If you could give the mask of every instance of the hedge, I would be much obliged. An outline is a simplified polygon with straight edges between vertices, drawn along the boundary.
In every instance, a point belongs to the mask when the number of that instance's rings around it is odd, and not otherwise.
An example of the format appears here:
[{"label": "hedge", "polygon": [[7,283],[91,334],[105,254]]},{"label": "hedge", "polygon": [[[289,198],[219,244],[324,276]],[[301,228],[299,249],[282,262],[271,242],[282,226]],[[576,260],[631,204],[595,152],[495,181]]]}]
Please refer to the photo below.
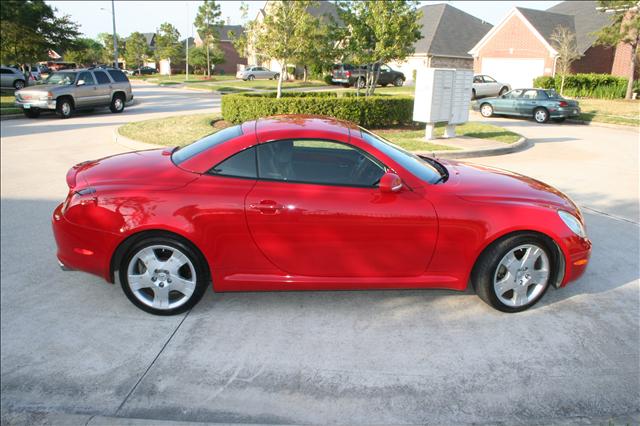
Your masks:
[{"label": "hedge", "polygon": [[368,97],[346,93],[341,96],[334,92],[291,92],[283,94],[282,98],[277,99],[274,93],[249,94],[245,93],[223,95],[221,108],[223,118],[233,123],[238,123],[263,117],[282,114],[310,114],[328,116],[350,121],[365,127],[381,128],[412,123],[413,105],[413,98],[409,96],[392,96],[376,95]]},{"label": "hedge", "polygon": [[[563,94],[570,97],[583,97],[609,99],[624,98],[628,80],[623,77],[618,77],[605,74],[575,74],[565,76],[565,81]],[[544,76],[534,79],[534,86],[546,89],[554,89],[559,92],[561,83],[561,76],[554,77]]]}]

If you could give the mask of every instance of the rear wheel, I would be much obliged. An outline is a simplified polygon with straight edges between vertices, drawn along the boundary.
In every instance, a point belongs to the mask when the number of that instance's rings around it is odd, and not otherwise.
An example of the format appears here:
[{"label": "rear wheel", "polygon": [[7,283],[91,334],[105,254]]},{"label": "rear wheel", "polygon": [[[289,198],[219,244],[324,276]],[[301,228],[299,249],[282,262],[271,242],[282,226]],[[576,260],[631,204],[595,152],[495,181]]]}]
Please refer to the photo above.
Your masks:
[{"label": "rear wheel", "polygon": [[549,115],[548,111],[544,108],[538,108],[534,110],[533,114],[534,120],[538,123],[546,123],[549,119]]},{"label": "rear wheel", "polygon": [[255,80],[255,76],[253,75],[249,75],[247,79],[250,81],[251,81]]},{"label": "rear wheel", "polygon": [[25,86],[25,81],[20,79],[15,81],[14,80],[13,86],[16,90],[20,90],[24,88]]},{"label": "rear wheel", "polygon": [[273,78],[274,80],[278,80],[280,78],[280,74],[275,74]]},{"label": "rear wheel", "polygon": [[501,96],[508,92],[508,88],[506,87],[504,87],[500,90],[499,95],[500,96]]},{"label": "rear wheel", "polygon": [[355,85],[356,87],[361,89],[365,87],[366,84],[365,79],[361,78],[360,78],[356,81]]},{"label": "rear wheel", "polygon": [[40,110],[36,108],[31,108],[33,109],[23,109],[23,111],[24,115],[28,118],[35,118],[39,117],[40,113]]},{"label": "rear wheel", "polygon": [[476,93],[475,89],[472,89],[471,98],[473,100],[477,99],[476,98]]},{"label": "rear wheel", "polygon": [[166,236],[145,238],[132,246],[122,260],[119,270],[120,281],[124,292],[131,302],[139,308],[147,312],[157,315],[175,315],[191,309],[202,297],[206,289],[208,281],[204,260],[201,255],[179,240]]},{"label": "rear wheel", "polygon": [[393,82],[393,84],[395,87],[399,87],[403,86],[404,82],[404,81],[401,77],[397,77]]},{"label": "rear wheel", "polygon": [[110,108],[111,112],[116,113],[120,113],[124,111],[125,105],[125,100],[123,95],[121,94],[118,94],[114,95],[110,105]]},{"label": "rear wheel", "polygon": [[539,301],[547,290],[555,275],[555,270],[552,261],[553,257],[544,242],[537,235],[523,234],[506,238],[489,247],[479,258],[472,275],[472,279],[476,292],[481,299],[496,309],[509,313],[522,311],[528,309]]},{"label": "rear wheel", "polygon": [[480,108],[480,112],[483,117],[488,118],[492,116],[493,114],[493,107],[488,103],[483,103]]},{"label": "rear wheel", "polygon": [[56,114],[61,118],[65,119],[70,117],[73,113],[73,109],[74,109],[72,101],[68,98],[62,98],[57,101],[56,108]]},{"label": "rear wheel", "polygon": [[557,123],[561,123],[565,121],[567,119],[564,117],[561,117],[557,118],[553,118],[552,120]]}]

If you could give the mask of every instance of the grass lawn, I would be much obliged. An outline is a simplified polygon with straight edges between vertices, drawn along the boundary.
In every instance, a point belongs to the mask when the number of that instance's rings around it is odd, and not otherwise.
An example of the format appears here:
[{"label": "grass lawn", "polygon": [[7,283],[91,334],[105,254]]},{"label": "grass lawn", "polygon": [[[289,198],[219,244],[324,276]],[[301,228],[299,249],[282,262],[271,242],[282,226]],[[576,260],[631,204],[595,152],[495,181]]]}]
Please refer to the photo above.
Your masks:
[{"label": "grass lawn", "polygon": [[[130,123],[120,127],[119,131],[122,135],[132,139],[148,143],[170,146],[184,146],[208,134],[214,133],[217,129],[211,126],[212,121],[220,119],[220,116],[212,114],[198,114],[194,115],[177,116]],[[424,128],[387,129],[373,130],[379,135],[408,150],[419,151],[450,150],[457,149],[438,143],[424,141]],[[456,132],[460,135],[464,135],[479,138],[497,140],[506,143],[512,143],[518,140],[521,136],[496,126],[479,123],[471,122],[464,125],[456,127]],[[444,125],[436,127],[436,135],[441,136],[444,130]]]},{"label": "grass lawn", "polygon": [[615,100],[593,99],[578,99],[582,112],[581,119],[585,121],[589,121],[640,126],[640,101],[636,100]]},{"label": "grass lawn", "polygon": [[0,114],[4,115],[21,113],[21,109],[14,107],[15,98],[12,90],[7,90],[3,89],[0,96]]}]

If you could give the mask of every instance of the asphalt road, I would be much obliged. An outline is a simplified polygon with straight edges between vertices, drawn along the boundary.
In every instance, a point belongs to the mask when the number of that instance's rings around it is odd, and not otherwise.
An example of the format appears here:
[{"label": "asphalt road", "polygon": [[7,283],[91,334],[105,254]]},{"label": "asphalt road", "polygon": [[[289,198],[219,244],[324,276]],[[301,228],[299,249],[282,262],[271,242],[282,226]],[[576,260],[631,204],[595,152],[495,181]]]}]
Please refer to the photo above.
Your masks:
[{"label": "asphalt road", "polygon": [[425,291],[329,292],[215,294],[210,291],[190,313],[170,318],[153,317],[135,308],[117,287],[88,274],[58,270],[50,224],[51,211],[66,196],[65,173],[75,163],[125,150],[111,141],[112,130],[121,123],[175,113],[205,112],[220,105],[210,94],[138,85],[134,93],[140,102],[119,115],[99,111],[62,121],[54,118],[2,121],[1,160],[1,406],[4,423],[20,422],[19,411],[177,420],[238,423],[435,424],[482,423],[534,424],[607,422],[609,418],[637,421],[640,398],[638,152],[638,131],[563,124],[538,125],[530,121],[493,119],[535,140],[536,145],[527,151],[502,157],[480,158],[479,162],[529,174],[565,190],[583,209],[594,248],[591,264],[585,276],[565,289],[549,291],[541,303],[527,312],[508,316],[491,309],[471,292]]}]

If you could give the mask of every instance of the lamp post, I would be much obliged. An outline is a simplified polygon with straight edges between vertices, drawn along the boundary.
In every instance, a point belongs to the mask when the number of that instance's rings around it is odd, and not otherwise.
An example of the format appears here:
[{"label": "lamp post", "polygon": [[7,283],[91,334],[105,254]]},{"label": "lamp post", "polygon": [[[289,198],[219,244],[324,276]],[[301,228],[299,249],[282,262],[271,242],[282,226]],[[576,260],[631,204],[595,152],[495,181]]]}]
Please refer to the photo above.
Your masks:
[{"label": "lamp post", "polygon": [[[112,6],[111,10],[112,18],[113,35],[114,55],[114,67],[119,70],[118,59],[118,46],[116,30],[115,15],[115,1],[111,0]],[[104,8],[100,9],[108,12],[108,10]]]}]

